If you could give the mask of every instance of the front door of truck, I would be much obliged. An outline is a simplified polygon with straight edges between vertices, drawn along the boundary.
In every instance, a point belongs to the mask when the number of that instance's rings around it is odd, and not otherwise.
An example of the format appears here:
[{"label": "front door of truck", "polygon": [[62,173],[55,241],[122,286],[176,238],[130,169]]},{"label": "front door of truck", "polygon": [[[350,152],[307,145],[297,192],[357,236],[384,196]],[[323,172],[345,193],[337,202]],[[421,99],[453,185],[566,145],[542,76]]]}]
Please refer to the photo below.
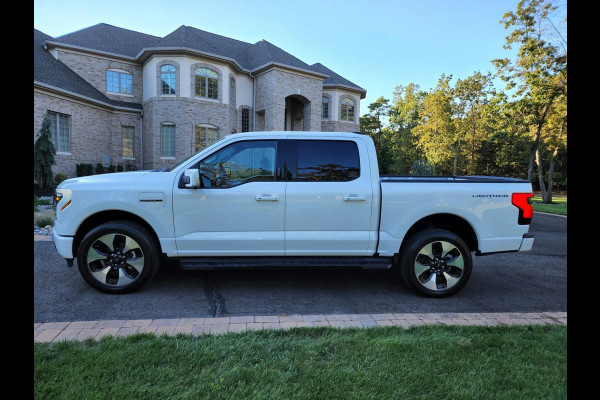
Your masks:
[{"label": "front door of truck", "polygon": [[284,229],[285,191],[286,183],[276,177],[278,146],[278,140],[246,140],[233,143],[212,153],[195,165],[198,170],[204,187],[193,189],[175,187],[173,194],[173,209],[176,243],[179,256],[259,256],[284,254]]}]

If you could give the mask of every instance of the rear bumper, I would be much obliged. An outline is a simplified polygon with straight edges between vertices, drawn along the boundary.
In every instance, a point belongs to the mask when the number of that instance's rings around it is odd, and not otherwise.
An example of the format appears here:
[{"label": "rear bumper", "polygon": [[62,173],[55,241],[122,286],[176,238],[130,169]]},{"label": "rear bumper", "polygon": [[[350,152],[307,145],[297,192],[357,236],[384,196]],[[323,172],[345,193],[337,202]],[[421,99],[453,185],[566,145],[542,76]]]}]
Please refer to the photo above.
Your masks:
[{"label": "rear bumper", "polygon": [[73,259],[73,237],[67,236],[61,236],[55,232],[51,235],[57,251],[63,258],[68,259]]},{"label": "rear bumper", "polygon": [[532,248],[534,241],[534,236],[531,234],[524,234],[518,251],[530,251]]}]

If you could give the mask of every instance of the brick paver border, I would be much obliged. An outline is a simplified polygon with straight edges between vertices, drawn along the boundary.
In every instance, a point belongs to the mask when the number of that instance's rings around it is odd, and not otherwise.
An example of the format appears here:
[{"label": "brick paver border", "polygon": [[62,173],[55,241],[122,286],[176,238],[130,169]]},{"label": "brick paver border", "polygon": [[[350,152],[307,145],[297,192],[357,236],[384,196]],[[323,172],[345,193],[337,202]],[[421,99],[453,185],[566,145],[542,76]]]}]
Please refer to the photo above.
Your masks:
[{"label": "brick paver border", "polygon": [[229,332],[240,332],[264,329],[288,329],[296,327],[309,327],[322,326],[340,328],[358,327],[363,328],[382,326],[400,326],[404,328],[425,324],[488,326],[567,324],[567,312],[542,312],[538,313],[418,313],[414,314],[400,313],[372,314],[285,315],[273,316],[241,316],[210,318],[191,318],[173,319],[113,320],[34,323],[34,342],[54,342],[74,340],[99,339],[107,335],[119,337],[140,333],[153,333],[157,335],[176,335],[180,333],[198,336],[204,334],[219,334]]}]

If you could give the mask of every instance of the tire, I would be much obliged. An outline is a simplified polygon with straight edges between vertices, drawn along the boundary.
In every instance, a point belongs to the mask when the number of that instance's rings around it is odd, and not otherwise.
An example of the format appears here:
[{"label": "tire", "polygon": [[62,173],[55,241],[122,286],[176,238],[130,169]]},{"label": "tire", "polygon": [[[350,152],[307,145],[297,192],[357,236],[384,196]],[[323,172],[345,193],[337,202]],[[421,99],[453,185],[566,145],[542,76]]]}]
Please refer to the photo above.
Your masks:
[{"label": "tire", "polygon": [[412,235],[404,245],[401,252],[399,269],[402,277],[407,286],[418,293],[428,297],[446,297],[454,294],[461,290],[469,280],[472,270],[472,258],[470,250],[464,241],[454,233],[439,229],[427,229]]},{"label": "tire", "polygon": [[99,291],[116,294],[129,293],[138,289],[153,278],[156,274],[160,265],[158,247],[145,228],[136,223],[124,220],[104,223],[93,229],[85,235],[78,248],[77,262],[80,273],[87,283]]}]

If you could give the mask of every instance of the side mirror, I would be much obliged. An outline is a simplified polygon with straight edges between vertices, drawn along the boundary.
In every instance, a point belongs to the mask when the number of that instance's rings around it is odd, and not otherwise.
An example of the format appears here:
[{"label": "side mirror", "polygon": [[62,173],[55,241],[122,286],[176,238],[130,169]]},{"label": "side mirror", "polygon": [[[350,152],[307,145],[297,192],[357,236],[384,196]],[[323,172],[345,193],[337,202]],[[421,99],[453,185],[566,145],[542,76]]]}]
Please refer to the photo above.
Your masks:
[{"label": "side mirror", "polygon": [[190,188],[194,189],[200,187],[201,187],[199,173],[198,169],[194,168],[190,169],[188,169],[184,171],[184,176],[183,174],[182,179],[183,187],[186,188]]}]

